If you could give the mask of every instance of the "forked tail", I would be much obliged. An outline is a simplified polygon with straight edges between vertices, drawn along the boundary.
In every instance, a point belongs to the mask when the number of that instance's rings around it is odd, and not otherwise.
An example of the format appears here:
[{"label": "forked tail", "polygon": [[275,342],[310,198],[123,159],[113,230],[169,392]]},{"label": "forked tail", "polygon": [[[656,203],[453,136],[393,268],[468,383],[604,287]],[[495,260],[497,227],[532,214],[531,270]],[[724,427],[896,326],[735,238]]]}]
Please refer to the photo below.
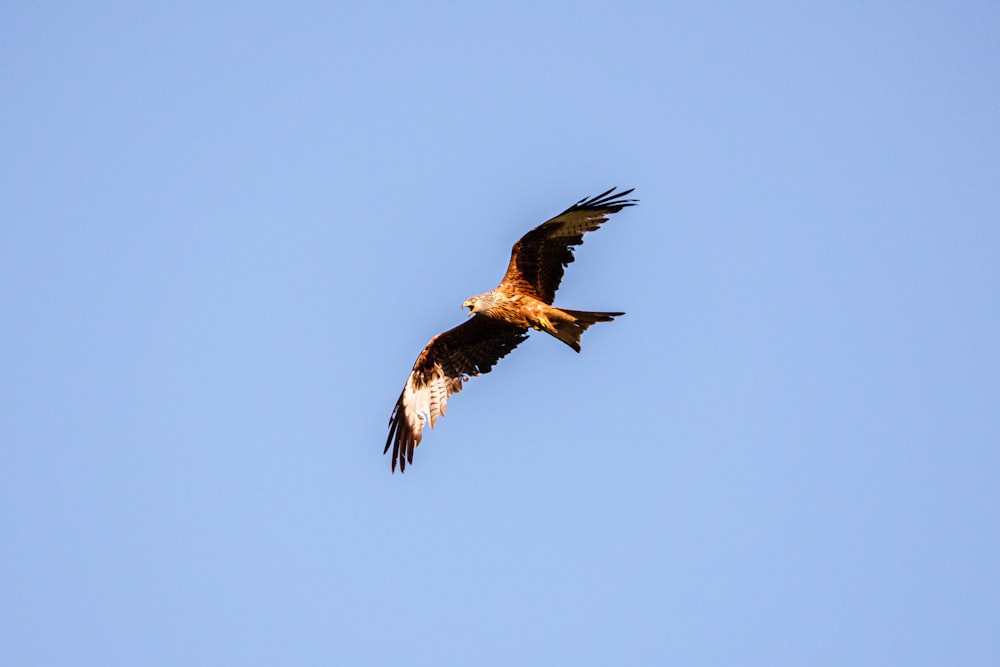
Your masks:
[{"label": "forked tail", "polygon": [[580,339],[583,333],[592,325],[598,322],[611,322],[615,317],[624,315],[624,312],[603,312],[581,311],[565,309],[558,309],[569,317],[565,318],[552,318],[552,324],[555,331],[550,332],[557,338],[571,347],[577,352],[581,352]]}]

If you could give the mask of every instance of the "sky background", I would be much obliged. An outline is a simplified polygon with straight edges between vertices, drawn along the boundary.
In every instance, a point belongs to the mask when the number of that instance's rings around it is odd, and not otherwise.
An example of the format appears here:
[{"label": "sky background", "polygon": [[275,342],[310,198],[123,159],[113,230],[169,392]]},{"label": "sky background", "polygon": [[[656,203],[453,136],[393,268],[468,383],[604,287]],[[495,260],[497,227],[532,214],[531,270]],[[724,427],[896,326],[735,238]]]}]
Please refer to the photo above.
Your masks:
[{"label": "sky background", "polygon": [[[0,657],[2,665],[996,665],[1000,641],[1000,6],[993,2],[839,3],[534,3],[3,3],[0,18]],[[463,321],[462,300],[497,285],[517,237],[576,201],[614,186],[633,187],[642,204],[617,215],[579,249],[556,300],[567,307],[629,313],[584,335],[582,355],[538,334],[456,397],[403,476],[382,455],[388,416],[416,356],[431,336]]]}]

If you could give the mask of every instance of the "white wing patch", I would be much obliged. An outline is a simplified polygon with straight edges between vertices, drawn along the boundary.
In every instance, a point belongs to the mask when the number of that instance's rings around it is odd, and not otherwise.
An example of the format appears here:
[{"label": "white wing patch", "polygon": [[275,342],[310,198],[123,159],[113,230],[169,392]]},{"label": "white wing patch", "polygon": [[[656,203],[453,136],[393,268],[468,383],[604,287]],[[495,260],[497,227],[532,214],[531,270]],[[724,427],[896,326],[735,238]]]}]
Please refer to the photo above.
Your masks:
[{"label": "white wing patch", "polygon": [[551,233],[551,237],[558,238],[575,237],[583,234],[587,232],[596,231],[602,224],[608,220],[608,216],[606,212],[602,211],[596,211],[592,212],[588,212],[580,219],[572,219],[565,221],[560,221],[560,225],[555,231]]},{"label": "white wing patch", "polygon": [[416,373],[411,373],[407,381],[402,399],[404,417],[414,438],[415,446],[420,444],[423,428],[429,418],[431,429],[435,426],[438,419],[445,416],[448,398],[451,394],[461,392],[462,384],[468,377],[454,378],[446,377],[439,363],[433,366],[433,375],[429,382],[417,388]]}]

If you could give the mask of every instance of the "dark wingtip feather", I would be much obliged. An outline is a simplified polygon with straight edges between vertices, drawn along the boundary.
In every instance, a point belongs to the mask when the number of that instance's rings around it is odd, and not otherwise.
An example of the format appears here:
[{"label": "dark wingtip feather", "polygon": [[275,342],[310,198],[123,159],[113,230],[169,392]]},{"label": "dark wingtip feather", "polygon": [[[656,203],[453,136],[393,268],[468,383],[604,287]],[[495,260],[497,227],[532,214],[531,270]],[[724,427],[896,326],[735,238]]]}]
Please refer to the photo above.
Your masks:
[{"label": "dark wingtip feather", "polygon": [[611,209],[616,212],[627,206],[633,206],[638,203],[638,199],[626,199],[626,197],[634,191],[634,187],[621,192],[615,192],[616,186],[598,195],[588,198],[581,199],[578,203],[566,210],[568,211],[586,209]]},{"label": "dark wingtip feather", "polygon": [[389,431],[383,453],[384,456],[389,450],[391,444],[392,450],[391,472],[394,473],[396,469],[397,461],[400,461],[400,471],[402,474],[405,464],[399,455],[400,445],[404,440],[406,427],[402,422],[404,418],[402,414],[402,393],[394,408],[389,421]]}]

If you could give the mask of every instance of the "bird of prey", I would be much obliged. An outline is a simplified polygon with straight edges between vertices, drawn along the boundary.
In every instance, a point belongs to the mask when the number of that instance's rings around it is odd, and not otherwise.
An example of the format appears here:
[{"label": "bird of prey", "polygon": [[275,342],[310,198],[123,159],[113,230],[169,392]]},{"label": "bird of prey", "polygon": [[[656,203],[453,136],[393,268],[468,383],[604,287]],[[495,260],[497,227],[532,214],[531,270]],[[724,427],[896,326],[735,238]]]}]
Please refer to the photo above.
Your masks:
[{"label": "bird of prey", "polygon": [[595,323],[611,321],[624,313],[580,311],[554,307],[552,303],[566,266],[574,260],[574,247],[583,243],[583,235],[598,228],[612,214],[638,202],[627,198],[632,189],[617,193],[613,188],[597,196],[584,199],[527,233],[514,244],[506,273],[496,289],[469,298],[463,304],[471,318],[459,326],[434,336],[419,355],[391,414],[384,454],[392,447],[392,472],[398,464],[401,472],[413,461],[414,450],[421,442],[423,429],[429,419],[431,428],[445,414],[448,396],[460,392],[468,377],[489,372],[497,361],[509,353],[525,339],[529,328],[549,333],[579,353],[582,332]]}]

